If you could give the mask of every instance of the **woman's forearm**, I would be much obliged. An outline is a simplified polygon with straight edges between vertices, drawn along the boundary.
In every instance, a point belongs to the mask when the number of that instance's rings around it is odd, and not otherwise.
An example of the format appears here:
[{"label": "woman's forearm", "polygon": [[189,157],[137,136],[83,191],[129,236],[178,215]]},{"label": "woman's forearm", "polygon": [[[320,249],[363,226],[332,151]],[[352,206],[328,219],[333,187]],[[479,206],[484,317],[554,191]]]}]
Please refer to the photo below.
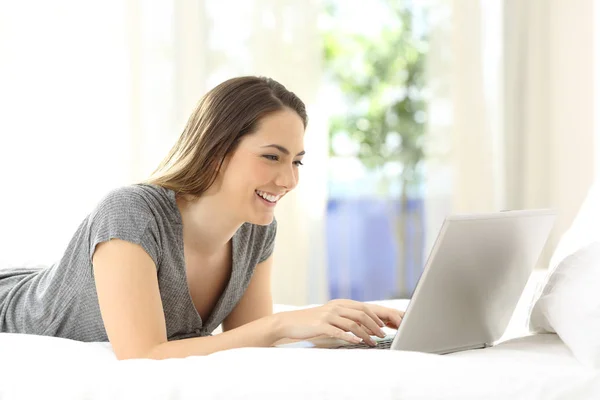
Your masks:
[{"label": "woman's forearm", "polygon": [[229,349],[247,347],[267,347],[271,346],[281,338],[278,332],[277,320],[275,316],[271,315],[254,321],[229,331],[212,336],[192,338],[166,342],[154,347],[145,358],[155,359],[182,358],[190,356],[207,355],[219,351]]}]

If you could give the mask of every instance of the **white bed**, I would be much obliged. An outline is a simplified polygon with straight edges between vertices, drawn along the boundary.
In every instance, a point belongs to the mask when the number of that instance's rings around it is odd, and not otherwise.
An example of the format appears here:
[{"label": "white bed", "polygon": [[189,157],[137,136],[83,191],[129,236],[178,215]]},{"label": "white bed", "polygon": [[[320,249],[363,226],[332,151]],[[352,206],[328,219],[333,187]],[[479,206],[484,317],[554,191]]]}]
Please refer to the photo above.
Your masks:
[{"label": "white bed", "polygon": [[442,356],[419,353],[379,350],[337,350],[285,348],[253,348],[230,350],[203,357],[193,357],[160,361],[150,360],[117,361],[108,343],[82,343],[63,339],[26,335],[0,334],[0,399],[166,399],[309,399],[470,399],[600,399],[600,371],[581,365],[555,334],[535,335],[508,340],[492,348]]},{"label": "white bed", "polygon": [[[159,361],[151,360],[117,361],[108,343],[82,343],[58,338],[0,333],[0,400],[31,399],[315,399],[507,399],[511,400],[600,399],[600,370],[581,364],[582,355],[590,354],[594,365],[600,363],[599,331],[597,290],[600,274],[595,273],[600,260],[583,257],[564,258],[592,239],[600,243],[600,207],[600,186],[592,188],[573,225],[561,240],[550,264],[550,272],[563,259],[565,268],[553,286],[562,288],[552,293],[561,308],[553,306],[541,307],[543,317],[550,316],[570,347],[555,334],[528,335],[529,310],[534,303],[532,297],[545,275],[545,271],[534,272],[526,287],[501,343],[494,347],[441,356],[421,353],[383,350],[336,350],[293,348],[250,348],[225,351],[208,356]],[[576,318],[564,318],[581,309],[581,301],[593,300],[591,314],[583,314]],[[401,309],[406,309],[406,301],[396,300],[384,304]],[[571,350],[574,345],[582,352],[576,359]],[[574,342],[573,337],[586,339],[585,343]],[[290,307],[278,306],[276,312]],[[564,335],[573,332],[587,335]]]}]

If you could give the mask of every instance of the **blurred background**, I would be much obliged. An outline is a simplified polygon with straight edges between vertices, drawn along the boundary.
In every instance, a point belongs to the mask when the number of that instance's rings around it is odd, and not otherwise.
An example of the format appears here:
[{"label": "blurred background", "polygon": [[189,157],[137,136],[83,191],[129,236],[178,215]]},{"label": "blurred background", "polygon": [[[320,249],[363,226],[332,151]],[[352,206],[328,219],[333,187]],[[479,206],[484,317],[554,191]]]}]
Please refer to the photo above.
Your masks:
[{"label": "blurred background", "polygon": [[238,75],[267,75],[283,83],[306,102],[310,119],[305,141],[307,153],[299,187],[278,206],[276,213],[279,222],[273,282],[274,302],[301,305],[342,297],[363,300],[410,297],[446,214],[549,207],[559,210],[558,221],[536,268],[544,270],[561,235],[569,226],[600,169],[600,3],[593,0],[197,0],[0,1],[0,267],[50,265],[58,260],[79,224],[109,190],[145,179],[172,147],[199,98],[219,82]]}]

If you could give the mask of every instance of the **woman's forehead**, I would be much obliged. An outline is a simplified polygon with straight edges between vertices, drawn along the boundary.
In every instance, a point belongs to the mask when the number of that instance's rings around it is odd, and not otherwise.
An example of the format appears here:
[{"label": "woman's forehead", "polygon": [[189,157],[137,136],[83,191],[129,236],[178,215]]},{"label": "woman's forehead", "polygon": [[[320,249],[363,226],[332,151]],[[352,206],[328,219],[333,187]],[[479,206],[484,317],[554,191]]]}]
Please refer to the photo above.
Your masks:
[{"label": "woman's forehead", "polygon": [[275,144],[286,148],[295,154],[303,150],[304,128],[302,121],[298,115],[294,112],[288,112],[284,114],[282,113],[272,114],[264,117],[260,122],[255,132],[247,136],[246,144],[260,147]]},{"label": "woman's forehead", "polygon": [[266,115],[259,120],[257,132],[262,132],[267,134],[272,133],[276,134],[283,131],[287,132],[304,133],[304,126],[301,118],[295,111],[286,109]]}]

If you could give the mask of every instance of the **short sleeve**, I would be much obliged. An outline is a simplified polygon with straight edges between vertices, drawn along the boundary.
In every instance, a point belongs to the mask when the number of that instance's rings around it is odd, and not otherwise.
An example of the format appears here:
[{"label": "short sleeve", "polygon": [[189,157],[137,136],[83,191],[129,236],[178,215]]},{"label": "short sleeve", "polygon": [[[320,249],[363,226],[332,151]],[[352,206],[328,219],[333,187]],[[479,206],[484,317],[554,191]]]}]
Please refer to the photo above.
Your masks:
[{"label": "short sleeve", "polygon": [[158,270],[161,257],[160,237],[158,233],[158,225],[153,214],[140,193],[136,192],[135,187],[124,187],[112,191],[102,199],[96,208],[89,216],[89,258],[91,263],[93,255],[98,244],[114,239],[124,240],[141,246],[153,260]]},{"label": "short sleeve", "polygon": [[261,263],[267,259],[272,255],[274,248],[276,236],[277,228],[277,222],[275,218],[274,218],[271,224],[267,226],[264,244],[261,253],[258,263]]}]

